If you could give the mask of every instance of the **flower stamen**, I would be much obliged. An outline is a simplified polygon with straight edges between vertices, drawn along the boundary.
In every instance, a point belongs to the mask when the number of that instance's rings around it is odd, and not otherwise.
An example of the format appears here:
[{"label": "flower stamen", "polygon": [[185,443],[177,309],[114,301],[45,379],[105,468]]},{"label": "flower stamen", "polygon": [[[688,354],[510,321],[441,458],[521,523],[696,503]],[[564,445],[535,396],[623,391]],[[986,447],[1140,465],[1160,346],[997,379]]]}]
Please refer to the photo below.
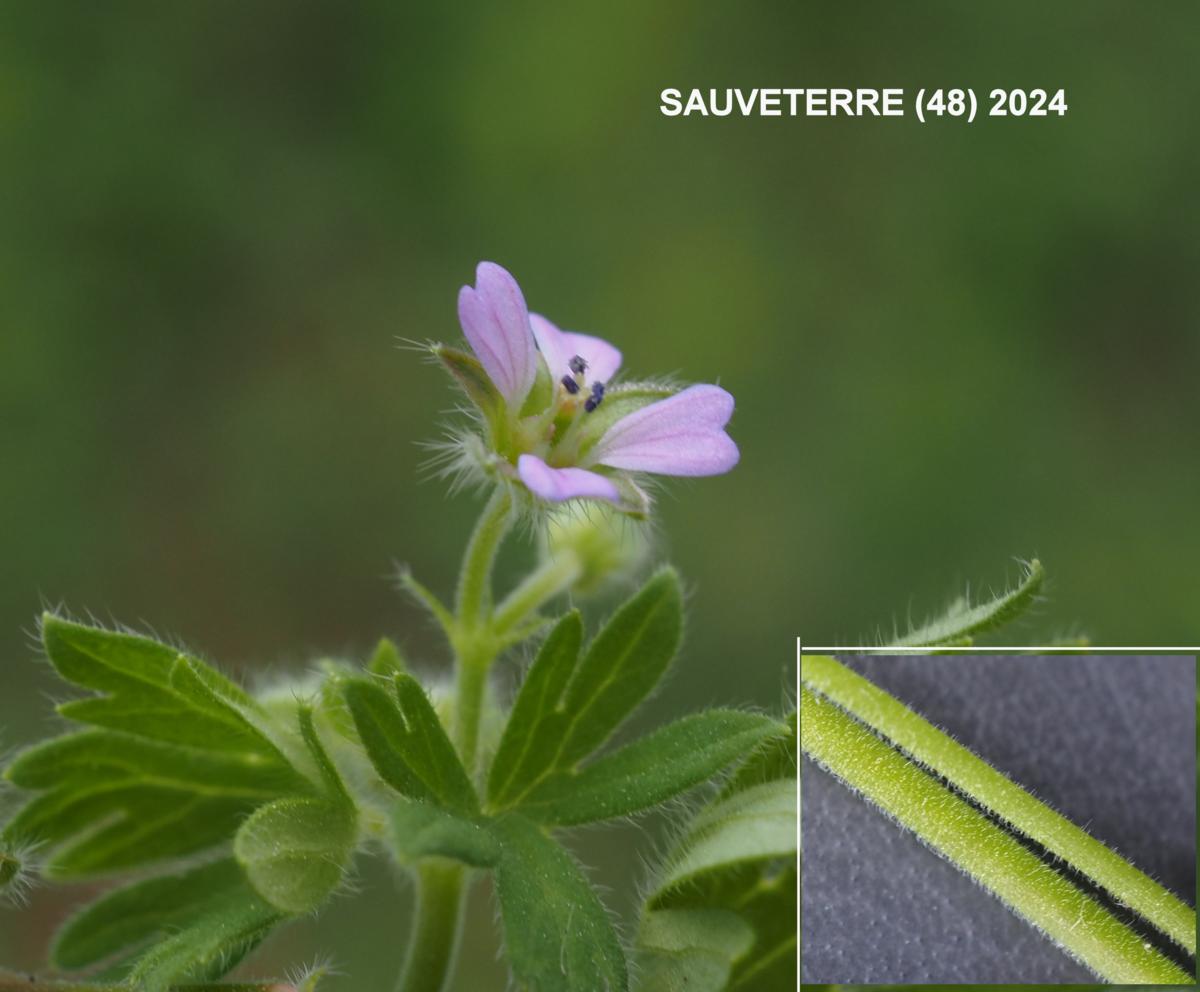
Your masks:
[{"label": "flower stamen", "polygon": [[602,402],[604,397],[605,389],[604,383],[597,381],[592,384],[592,390],[591,395],[584,404],[584,409],[585,413],[592,413]]}]

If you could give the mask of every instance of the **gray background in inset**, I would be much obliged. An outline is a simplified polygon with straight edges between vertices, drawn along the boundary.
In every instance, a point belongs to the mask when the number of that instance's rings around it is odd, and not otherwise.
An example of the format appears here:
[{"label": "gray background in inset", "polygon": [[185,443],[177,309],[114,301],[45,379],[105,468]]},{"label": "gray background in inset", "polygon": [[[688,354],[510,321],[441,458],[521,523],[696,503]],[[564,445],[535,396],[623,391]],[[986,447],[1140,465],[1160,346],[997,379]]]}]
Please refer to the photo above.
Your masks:
[{"label": "gray background in inset", "polygon": [[[840,660],[893,694],[1171,889],[1194,905],[1196,816],[1195,658],[1188,656],[840,656]],[[802,980],[807,983],[1063,983],[1095,981],[1089,972],[961,873],[807,759],[802,764]]]}]

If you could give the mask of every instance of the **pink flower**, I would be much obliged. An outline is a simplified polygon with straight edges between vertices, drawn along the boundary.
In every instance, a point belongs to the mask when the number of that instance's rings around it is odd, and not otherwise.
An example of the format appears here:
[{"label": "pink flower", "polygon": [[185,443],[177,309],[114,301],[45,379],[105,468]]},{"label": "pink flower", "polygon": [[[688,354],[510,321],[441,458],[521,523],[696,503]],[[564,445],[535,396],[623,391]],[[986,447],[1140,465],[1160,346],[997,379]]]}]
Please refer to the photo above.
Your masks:
[{"label": "pink flower", "polygon": [[476,287],[462,286],[458,298],[458,314],[465,336],[492,381],[510,405],[518,408],[527,396],[536,376],[537,362],[529,315],[521,288],[507,271],[495,263],[481,262],[476,268]]},{"label": "pink flower", "polygon": [[[498,265],[485,262],[477,267],[477,287],[463,287],[458,298],[462,328],[482,367],[508,405],[508,428],[502,433],[506,443],[497,453],[532,494],[552,504],[578,498],[609,501],[630,512],[641,512],[648,501],[630,472],[690,477],[721,474],[735,467],[739,457],[738,448],[725,430],[734,410],[733,396],[716,385],[694,385],[677,392],[655,386],[624,386],[610,382],[621,366],[621,351],[598,337],[561,330],[543,316],[528,313],[522,293],[513,277]],[[550,384],[546,407],[539,411],[523,410],[542,368]],[[544,385],[533,391],[536,398],[547,395]]]}]

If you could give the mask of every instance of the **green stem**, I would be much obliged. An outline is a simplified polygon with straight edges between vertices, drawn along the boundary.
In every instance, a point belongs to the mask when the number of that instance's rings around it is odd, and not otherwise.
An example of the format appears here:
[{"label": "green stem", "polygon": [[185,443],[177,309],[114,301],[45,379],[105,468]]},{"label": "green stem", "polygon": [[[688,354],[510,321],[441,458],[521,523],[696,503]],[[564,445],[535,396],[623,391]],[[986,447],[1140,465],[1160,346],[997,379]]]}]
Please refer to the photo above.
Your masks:
[{"label": "green stem", "polygon": [[485,507],[467,546],[459,579],[456,601],[456,614],[460,628],[470,630],[482,624],[485,610],[490,607],[490,588],[492,571],[497,551],[511,525],[512,498],[506,486],[499,486]]},{"label": "green stem", "polygon": [[805,753],[902,824],[1106,980],[1123,984],[1189,984],[1193,979],[1161,955],[1092,898],[1045,864],[1013,837],[833,703],[816,695],[802,682],[800,717],[801,746]]},{"label": "green stem", "polygon": [[547,602],[563,592],[580,576],[582,569],[577,553],[569,549],[563,549],[547,560],[521,582],[495,609],[492,619],[492,629],[498,635],[506,634],[520,622]]},{"label": "green stem", "polygon": [[1016,829],[1088,876],[1193,954],[1196,948],[1196,914],[1189,906],[1107,846],[1058,813],[877,686],[829,656],[805,655],[802,660],[802,682],[869,726]]},{"label": "green stem", "polygon": [[440,859],[428,859],[419,866],[417,877],[417,905],[409,946],[409,955],[396,992],[440,992],[448,986],[452,977],[461,928],[465,875],[465,871],[460,865]]},{"label": "green stem", "polygon": [[474,773],[479,734],[489,671],[495,653],[490,638],[467,643],[459,652],[456,679],[455,713],[456,717],[456,743],[464,766],[470,775]]},{"label": "green stem", "polygon": [[[499,643],[492,630],[492,573],[496,555],[513,522],[511,493],[500,485],[485,506],[465,551],[457,590],[455,616],[441,620],[450,634],[456,657],[455,736],[460,755],[468,772],[473,774],[488,674]],[[408,954],[398,988],[399,992],[439,992],[447,986],[453,973],[464,903],[465,871],[461,866],[439,859],[424,860],[417,870],[418,896]]]}]

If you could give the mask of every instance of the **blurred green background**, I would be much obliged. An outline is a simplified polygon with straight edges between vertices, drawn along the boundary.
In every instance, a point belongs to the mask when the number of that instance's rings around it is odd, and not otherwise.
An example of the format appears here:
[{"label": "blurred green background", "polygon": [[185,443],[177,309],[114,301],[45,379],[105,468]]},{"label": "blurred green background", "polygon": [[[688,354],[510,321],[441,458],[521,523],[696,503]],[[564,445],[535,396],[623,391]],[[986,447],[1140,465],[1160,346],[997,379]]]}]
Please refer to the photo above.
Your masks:
[{"label": "blurred green background", "polygon": [[[1013,557],[1041,556],[1052,578],[1041,614],[1010,637],[1032,642],[1075,630],[1106,644],[1188,644],[1198,640],[1200,268],[1200,75],[1194,70],[1200,7],[1187,3],[727,5],[702,11],[681,3],[446,5],[279,2],[3,4],[0,8],[0,449],[3,458],[0,725],[7,746],[47,732],[55,685],[35,659],[32,620],[46,602],[171,633],[241,673],[294,671],[322,653],[360,653],[386,632],[434,667],[445,659],[436,636],[387,579],[398,559],[445,592],[478,502],[422,479],[420,440],[434,437],[453,399],[438,371],[397,346],[398,339],[457,338],[454,295],[482,257],[510,267],[536,310],[621,344],[629,371],[721,382],[737,396],[742,465],[727,478],[672,485],[661,503],[661,541],[693,591],[687,652],[656,706],[660,716],[718,701],[775,706],[794,678],[794,641],[854,643],[937,609],[964,588],[1000,587],[1020,573]],[[1066,118],[959,121],[663,118],[657,108],[662,87],[807,86],[1067,88]],[[329,953],[348,975],[339,988],[387,988],[402,952],[408,905],[383,866],[362,864],[363,894],[272,942],[257,970]],[[657,824],[584,835],[577,848],[625,914]],[[38,968],[49,932],[78,893],[40,892],[27,913],[0,911],[0,962]],[[487,893],[476,892],[461,989],[502,987]]]}]

